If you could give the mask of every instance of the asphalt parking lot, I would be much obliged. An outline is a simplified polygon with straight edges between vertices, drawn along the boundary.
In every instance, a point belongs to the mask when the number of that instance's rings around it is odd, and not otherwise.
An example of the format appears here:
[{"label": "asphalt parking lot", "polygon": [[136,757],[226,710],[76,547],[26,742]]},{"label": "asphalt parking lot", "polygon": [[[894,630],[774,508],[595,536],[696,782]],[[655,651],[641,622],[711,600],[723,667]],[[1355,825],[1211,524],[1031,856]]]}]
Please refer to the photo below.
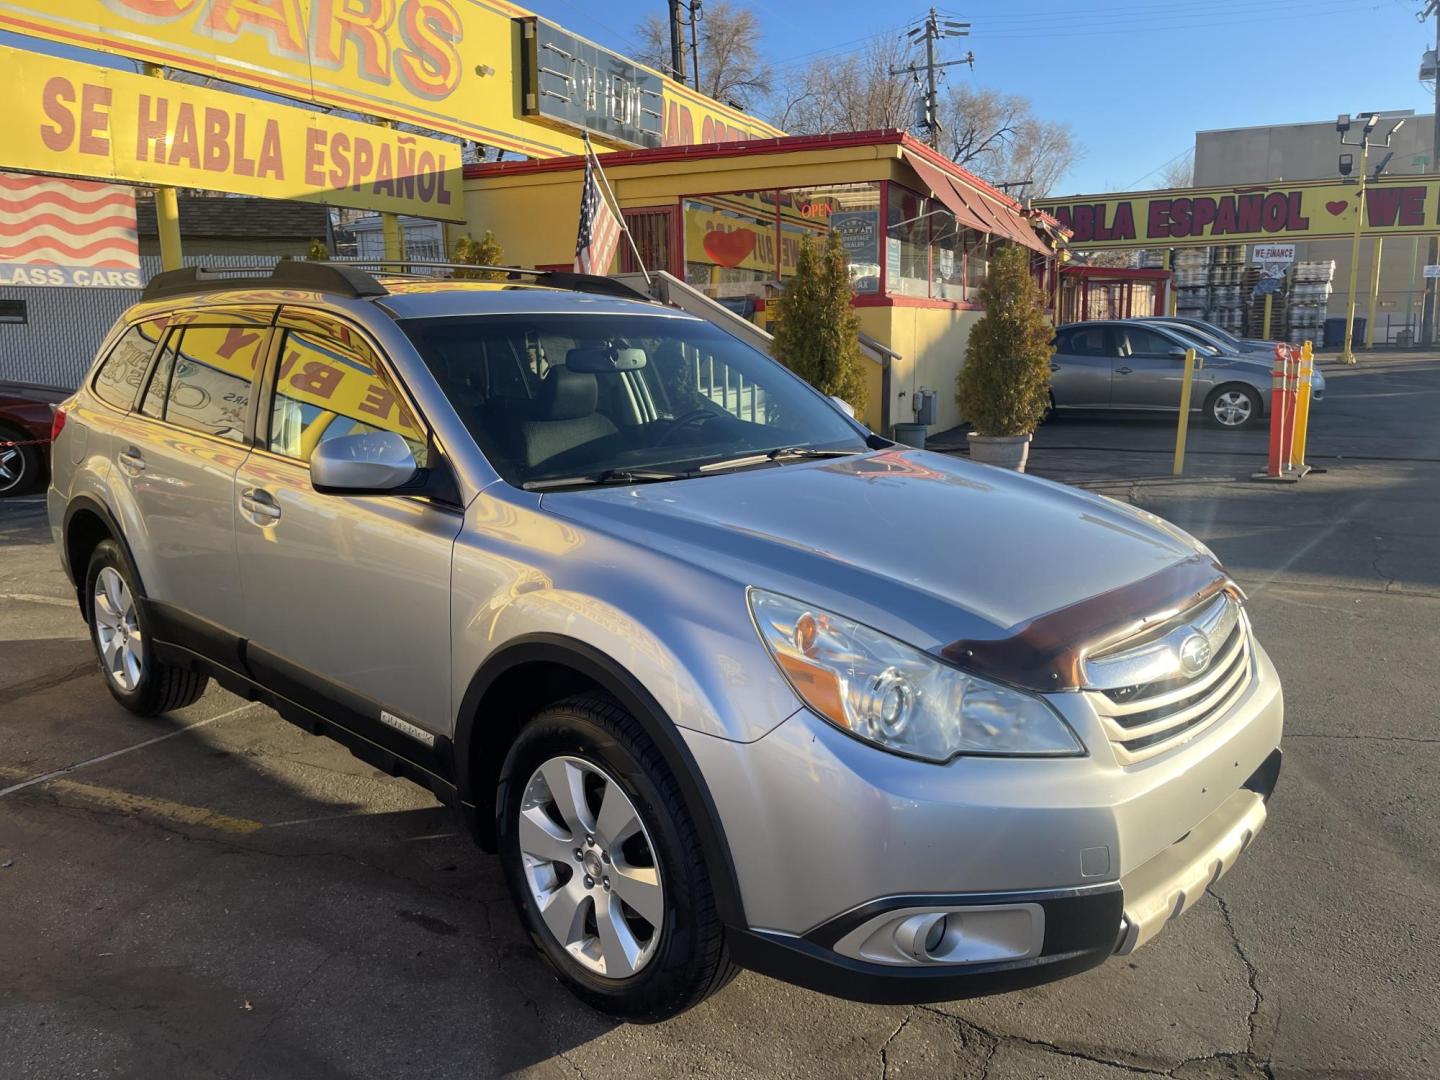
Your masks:
[{"label": "asphalt parking lot", "polygon": [[477,851],[430,796],[216,688],[186,711],[148,722],[126,715],[107,695],[35,498],[0,503],[0,1077],[704,1077],[1069,1078],[1434,1077],[1439,1075],[1440,877],[1440,360],[1396,358],[1335,369],[1312,433],[1312,460],[1329,470],[1288,487],[1249,482],[1264,456],[1264,433],[1194,432],[1186,477],[1168,477],[1171,428],[1151,421],[1071,420],[1046,425],[1037,437],[1031,470],[1130,500],[1181,524],[1212,545],[1250,595],[1253,619],[1286,684],[1286,762],[1267,828],[1233,873],[1152,945],[1073,980],[1003,997],[914,1008],[855,1005],[745,974],[705,1005],[660,1026],[617,1026],[577,1003],[547,975],[512,914],[496,860]]}]

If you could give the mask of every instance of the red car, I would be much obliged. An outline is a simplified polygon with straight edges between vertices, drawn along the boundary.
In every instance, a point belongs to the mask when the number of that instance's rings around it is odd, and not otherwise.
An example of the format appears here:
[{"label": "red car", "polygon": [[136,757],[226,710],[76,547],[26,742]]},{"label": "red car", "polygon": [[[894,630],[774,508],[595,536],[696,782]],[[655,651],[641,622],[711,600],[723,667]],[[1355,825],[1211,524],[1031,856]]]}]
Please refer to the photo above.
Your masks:
[{"label": "red car", "polygon": [[0,381],[0,498],[30,493],[42,489],[47,479],[52,421],[52,406],[69,397],[70,391],[27,383]]}]

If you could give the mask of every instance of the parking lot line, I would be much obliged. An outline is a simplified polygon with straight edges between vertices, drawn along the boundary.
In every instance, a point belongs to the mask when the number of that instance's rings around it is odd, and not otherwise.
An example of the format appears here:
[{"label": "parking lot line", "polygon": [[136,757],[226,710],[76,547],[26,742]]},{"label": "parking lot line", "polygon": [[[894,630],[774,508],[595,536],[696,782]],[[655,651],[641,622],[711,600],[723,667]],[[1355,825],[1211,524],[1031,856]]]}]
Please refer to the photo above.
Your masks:
[{"label": "parking lot line", "polygon": [[145,748],[205,726],[224,720],[258,704],[250,702],[213,717],[193,723],[167,733],[130,746],[72,764],[45,774],[29,778],[0,790],[1,798],[33,786],[62,777],[81,769]]}]

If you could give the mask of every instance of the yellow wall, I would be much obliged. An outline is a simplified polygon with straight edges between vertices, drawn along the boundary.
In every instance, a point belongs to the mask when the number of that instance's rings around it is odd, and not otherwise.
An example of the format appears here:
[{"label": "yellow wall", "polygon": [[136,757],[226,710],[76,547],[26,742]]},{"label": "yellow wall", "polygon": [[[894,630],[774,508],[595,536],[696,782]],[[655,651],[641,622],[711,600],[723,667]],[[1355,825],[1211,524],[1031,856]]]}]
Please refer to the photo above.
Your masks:
[{"label": "yellow wall", "polygon": [[[926,307],[892,306],[887,307],[862,307],[857,310],[863,332],[886,344],[900,355],[892,361],[890,415],[891,423],[904,423],[913,421],[913,396],[921,387],[936,391],[936,422],[931,432],[945,431],[958,425],[961,419],[955,400],[955,379],[963,363],[966,344],[971,329],[983,312]],[[881,411],[879,380],[877,375],[871,379],[871,398],[867,406],[865,418],[867,424],[878,430]]]}]

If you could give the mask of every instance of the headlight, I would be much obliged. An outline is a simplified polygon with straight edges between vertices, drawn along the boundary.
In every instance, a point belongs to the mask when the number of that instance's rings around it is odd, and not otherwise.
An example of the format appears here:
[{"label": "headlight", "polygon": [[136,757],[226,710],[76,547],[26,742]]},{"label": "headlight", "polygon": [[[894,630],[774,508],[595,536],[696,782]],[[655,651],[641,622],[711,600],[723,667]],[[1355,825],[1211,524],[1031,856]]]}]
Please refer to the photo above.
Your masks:
[{"label": "headlight", "polygon": [[962,754],[1017,756],[1060,756],[1084,754],[1084,748],[1066,723],[1041,699],[970,675],[942,663],[926,653],[855,622],[791,598],[753,588],[747,592],[752,615],[764,643],[791,686],[809,708],[842,730],[887,750],[940,763]]}]

